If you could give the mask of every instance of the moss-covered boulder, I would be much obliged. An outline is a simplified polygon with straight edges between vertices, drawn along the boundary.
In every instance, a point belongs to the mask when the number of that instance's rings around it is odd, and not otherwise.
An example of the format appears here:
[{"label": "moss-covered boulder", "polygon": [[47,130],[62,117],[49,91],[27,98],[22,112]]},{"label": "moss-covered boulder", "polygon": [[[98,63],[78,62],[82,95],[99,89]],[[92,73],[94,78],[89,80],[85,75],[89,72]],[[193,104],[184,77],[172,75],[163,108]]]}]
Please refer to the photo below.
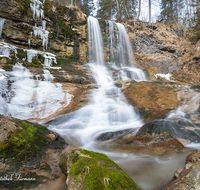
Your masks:
[{"label": "moss-covered boulder", "polygon": [[135,190],[139,188],[133,180],[115,163],[111,160],[105,155],[101,153],[94,152],[76,148],[67,148],[62,152],[60,160],[59,165],[62,170],[67,176],[67,181],[68,189],[71,190],[87,189],[90,190],[98,189],[100,190],[107,189],[114,190],[112,189],[119,190]]},{"label": "moss-covered boulder", "polygon": [[185,167],[181,168],[178,168],[175,173],[173,178],[165,188],[162,189],[164,190],[192,190],[190,189],[199,190],[200,188],[200,179],[199,175],[200,169],[200,150],[196,150],[187,156],[185,162]]},{"label": "moss-covered boulder", "polygon": [[[0,176],[5,179],[0,181],[0,187],[3,189],[24,189],[35,188],[39,186],[37,185],[45,184],[45,182],[53,181],[59,178],[62,173],[58,165],[61,151],[67,146],[63,139],[56,134],[50,131],[45,127],[17,119],[7,117],[0,115],[0,133],[3,135],[0,135]],[[9,178],[11,180],[6,180]]]}]

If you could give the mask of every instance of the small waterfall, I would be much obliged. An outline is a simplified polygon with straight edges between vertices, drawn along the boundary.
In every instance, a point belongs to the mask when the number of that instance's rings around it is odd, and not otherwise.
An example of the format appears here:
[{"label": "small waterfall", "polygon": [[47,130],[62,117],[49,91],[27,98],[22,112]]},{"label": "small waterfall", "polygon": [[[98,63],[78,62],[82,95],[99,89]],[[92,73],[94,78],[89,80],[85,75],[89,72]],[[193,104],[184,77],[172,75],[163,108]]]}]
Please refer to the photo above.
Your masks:
[{"label": "small waterfall", "polygon": [[118,70],[120,78],[120,80],[127,80],[130,78],[136,81],[144,81],[146,80],[145,73],[140,69],[135,67],[135,60],[132,48],[125,28],[123,24],[110,21],[108,21],[109,28],[109,32],[108,43],[109,43],[108,47],[110,47],[110,62],[112,66],[114,69]]},{"label": "small waterfall", "polygon": [[125,27],[120,23],[116,23],[118,30],[118,57],[120,61],[120,66],[123,67],[131,66],[135,66],[135,61],[132,48],[129,40],[128,37]]},{"label": "small waterfall", "polygon": [[90,62],[96,63],[96,64],[100,65],[104,65],[103,47],[102,37],[98,20],[91,16],[89,16],[88,19],[88,30],[89,36],[88,34],[89,48],[89,56]]},{"label": "small waterfall", "polygon": [[3,28],[5,20],[6,19],[4,19],[0,17],[0,39],[1,37]]}]

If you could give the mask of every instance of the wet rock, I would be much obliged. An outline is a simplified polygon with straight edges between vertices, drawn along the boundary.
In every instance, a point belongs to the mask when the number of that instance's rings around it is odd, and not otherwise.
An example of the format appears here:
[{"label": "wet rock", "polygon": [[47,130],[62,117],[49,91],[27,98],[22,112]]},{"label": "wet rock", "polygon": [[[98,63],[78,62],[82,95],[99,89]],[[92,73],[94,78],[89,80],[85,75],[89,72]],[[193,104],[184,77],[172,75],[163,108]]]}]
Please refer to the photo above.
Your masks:
[{"label": "wet rock", "polygon": [[135,137],[136,138],[144,137],[145,136],[149,136],[160,135],[165,133],[165,139],[171,138],[175,138],[184,144],[184,141],[188,141],[188,143],[192,142],[199,143],[200,141],[200,128],[199,126],[187,121],[181,120],[177,121],[163,120],[157,120],[145,124],[145,125],[140,128]]},{"label": "wet rock", "polygon": [[109,132],[101,134],[98,138],[98,140],[103,141],[105,141],[113,139],[120,136],[126,136],[128,134],[132,133],[137,129],[125,129],[127,130],[123,130],[114,132]]},{"label": "wet rock", "polygon": [[189,143],[192,142],[199,142],[200,129],[197,125],[194,130],[194,126],[189,122],[181,121],[177,121],[158,120],[147,123],[139,129],[135,131],[130,131],[121,135],[117,137],[111,141],[104,143],[102,146],[107,149],[112,149],[120,151],[125,150],[129,152],[140,153],[159,155],[182,151],[185,142]]},{"label": "wet rock", "polygon": [[187,156],[185,160],[185,167],[181,168],[178,168],[175,173],[173,178],[169,183],[164,189],[165,190],[179,190],[177,189],[186,190],[194,189],[196,190],[200,189],[200,185],[199,180],[200,180],[199,176],[200,172],[200,150],[196,150]]},{"label": "wet rock", "polygon": [[[7,129],[12,128],[7,135],[7,137],[0,144],[0,176],[6,176],[12,179],[5,181],[1,184],[1,189],[25,189],[36,188],[40,185],[53,181],[59,178],[62,173],[58,165],[61,151],[66,147],[66,144],[62,138],[51,132],[45,127],[35,124],[17,119],[1,116],[0,121],[0,127],[5,129],[5,125],[7,125]],[[54,136],[53,140],[48,137],[52,137]]]},{"label": "wet rock", "polygon": [[172,86],[168,85],[167,83],[149,82],[140,82],[138,83],[131,83],[131,85],[123,91],[128,100],[136,109],[140,114],[142,118],[146,121],[150,121],[156,119],[162,118],[173,109],[177,107],[179,104],[177,97],[176,87],[174,87],[172,82]]},{"label": "wet rock", "polygon": [[62,152],[60,160],[59,165],[62,170],[67,176],[67,187],[69,190],[80,189],[130,189],[134,190],[139,188],[127,174],[115,163],[111,160],[105,155],[101,153],[94,152],[76,148],[67,148]]}]

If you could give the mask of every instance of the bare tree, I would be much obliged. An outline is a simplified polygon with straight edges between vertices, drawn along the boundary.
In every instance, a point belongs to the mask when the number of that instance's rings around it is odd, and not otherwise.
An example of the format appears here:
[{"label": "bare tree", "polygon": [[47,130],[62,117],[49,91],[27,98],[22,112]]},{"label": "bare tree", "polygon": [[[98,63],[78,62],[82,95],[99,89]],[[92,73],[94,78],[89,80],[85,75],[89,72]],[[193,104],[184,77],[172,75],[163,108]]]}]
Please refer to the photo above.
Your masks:
[{"label": "bare tree", "polygon": [[151,24],[151,0],[149,0],[149,24]]},{"label": "bare tree", "polygon": [[139,8],[137,18],[138,21],[140,16],[141,10],[141,0],[139,0]]}]

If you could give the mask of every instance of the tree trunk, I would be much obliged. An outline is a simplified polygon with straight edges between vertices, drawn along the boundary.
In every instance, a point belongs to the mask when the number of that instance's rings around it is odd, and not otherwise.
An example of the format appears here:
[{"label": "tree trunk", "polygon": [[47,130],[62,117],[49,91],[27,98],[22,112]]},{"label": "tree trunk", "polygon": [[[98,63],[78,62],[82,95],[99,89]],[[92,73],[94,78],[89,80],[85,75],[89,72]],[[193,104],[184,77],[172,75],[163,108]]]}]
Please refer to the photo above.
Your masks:
[{"label": "tree trunk", "polygon": [[138,21],[140,16],[141,10],[141,0],[139,0],[139,8],[137,18]]},{"label": "tree trunk", "polygon": [[149,0],[149,26],[151,23],[151,0]]}]

